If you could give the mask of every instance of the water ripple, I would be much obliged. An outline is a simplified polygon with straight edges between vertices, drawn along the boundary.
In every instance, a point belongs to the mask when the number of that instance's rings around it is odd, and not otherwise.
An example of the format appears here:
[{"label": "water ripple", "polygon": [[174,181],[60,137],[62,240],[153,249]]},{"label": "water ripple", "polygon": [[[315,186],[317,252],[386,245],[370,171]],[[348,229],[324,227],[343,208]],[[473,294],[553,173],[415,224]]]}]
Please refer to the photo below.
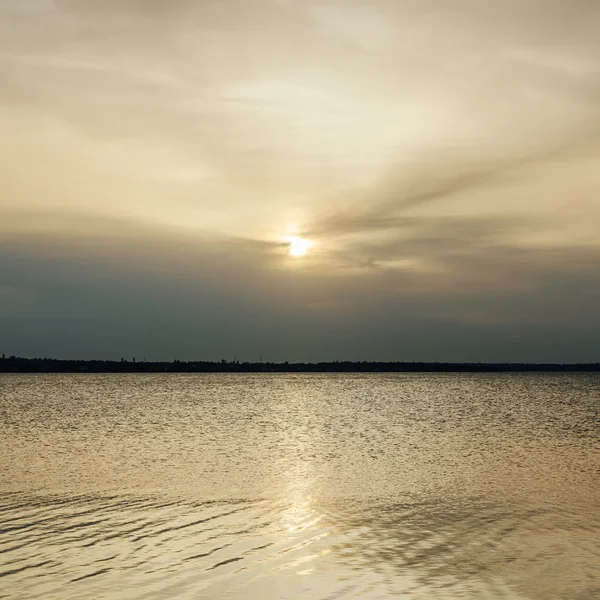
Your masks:
[{"label": "water ripple", "polygon": [[157,376],[20,379],[18,387],[5,380],[0,409],[11,416],[10,430],[0,428],[0,448],[4,460],[0,472],[0,597],[15,600],[75,600],[79,599],[158,600],[174,598],[215,600],[293,599],[338,600],[349,598],[471,599],[586,600],[597,597],[600,586],[600,499],[598,475],[597,382],[589,377],[390,377],[322,376],[163,378]]}]

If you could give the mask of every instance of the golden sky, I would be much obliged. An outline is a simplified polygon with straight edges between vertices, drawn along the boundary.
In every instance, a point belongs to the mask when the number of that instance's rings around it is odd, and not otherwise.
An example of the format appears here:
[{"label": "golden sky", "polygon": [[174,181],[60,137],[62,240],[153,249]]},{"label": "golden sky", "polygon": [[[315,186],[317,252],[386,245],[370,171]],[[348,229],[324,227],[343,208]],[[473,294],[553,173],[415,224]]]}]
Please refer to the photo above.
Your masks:
[{"label": "golden sky", "polygon": [[[579,333],[600,328],[594,305],[600,298],[600,35],[600,8],[595,1],[531,0],[434,2],[429,0],[317,1],[0,0],[0,252],[0,331],[20,353],[115,355],[126,342],[100,338],[108,323],[140,321],[126,337],[131,351],[157,315],[181,314],[181,323],[164,322],[146,344],[158,358],[165,347],[182,358],[213,357],[210,351],[252,353],[260,344],[276,358],[339,358],[356,330],[354,358],[413,358],[388,331],[420,338],[416,359],[511,359],[524,323],[556,328],[554,341],[530,343],[525,359],[564,358],[549,348],[564,345],[564,356],[591,360],[595,349]],[[292,233],[315,241],[306,257],[290,258],[281,240]],[[206,344],[183,339],[190,321],[205,334]],[[321,335],[326,322],[328,349],[317,352],[309,334]],[[273,340],[256,343],[266,327],[283,322]],[[465,326],[473,333],[472,346],[461,346]],[[58,332],[70,331],[64,344],[51,345]],[[495,350],[479,355],[481,335]]]}]

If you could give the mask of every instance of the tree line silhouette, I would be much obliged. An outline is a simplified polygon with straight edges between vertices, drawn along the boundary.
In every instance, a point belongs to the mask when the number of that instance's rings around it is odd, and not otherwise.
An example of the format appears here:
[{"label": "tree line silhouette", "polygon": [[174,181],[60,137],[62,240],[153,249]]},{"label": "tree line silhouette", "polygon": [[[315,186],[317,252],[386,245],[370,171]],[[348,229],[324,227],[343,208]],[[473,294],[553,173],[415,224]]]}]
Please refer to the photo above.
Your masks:
[{"label": "tree line silhouette", "polygon": [[403,372],[411,373],[426,372],[560,372],[600,372],[600,363],[558,364],[554,363],[473,363],[412,362],[344,361],[320,362],[241,362],[237,360],[205,361],[141,361],[120,359],[120,361],[102,360],[66,360],[47,358],[27,358],[3,355],[0,359],[0,372],[5,373],[233,373],[242,373],[279,372],[283,373],[304,372]]}]

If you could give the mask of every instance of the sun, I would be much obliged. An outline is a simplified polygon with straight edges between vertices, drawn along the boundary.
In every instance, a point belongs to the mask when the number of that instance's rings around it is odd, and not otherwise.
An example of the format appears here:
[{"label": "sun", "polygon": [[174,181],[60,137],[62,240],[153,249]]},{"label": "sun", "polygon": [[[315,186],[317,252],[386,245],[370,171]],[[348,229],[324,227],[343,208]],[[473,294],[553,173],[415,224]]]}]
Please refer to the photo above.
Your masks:
[{"label": "sun", "polygon": [[290,255],[296,257],[300,257],[306,255],[309,250],[314,246],[313,242],[309,240],[295,236],[290,236],[283,239],[288,245]]}]

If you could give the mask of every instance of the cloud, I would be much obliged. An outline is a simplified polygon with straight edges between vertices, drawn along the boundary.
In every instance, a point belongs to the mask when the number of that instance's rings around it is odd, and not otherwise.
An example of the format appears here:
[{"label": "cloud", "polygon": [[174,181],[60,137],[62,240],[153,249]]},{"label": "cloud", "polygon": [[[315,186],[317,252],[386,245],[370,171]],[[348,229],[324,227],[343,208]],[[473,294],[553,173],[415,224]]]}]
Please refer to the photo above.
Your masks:
[{"label": "cloud", "polygon": [[[262,343],[274,353],[311,357],[315,347],[331,358],[350,348],[388,358],[398,354],[397,336],[408,336],[416,354],[430,356],[475,356],[478,331],[491,342],[485,357],[499,356],[531,325],[529,340],[540,340],[544,328],[566,341],[565,355],[593,357],[589,340],[579,345],[581,327],[596,331],[599,206],[596,156],[600,142],[598,10],[589,2],[538,1],[487,3],[464,0],[447,5],[431,1],[326,2],[168,2],[65,0],[52,2],[24,1],[0,5],[0,76],[2,80],[0,162],[4,196],[0,200],[0,285],[12,291],[0,303],[6,318],[19,312],[19,326],[4,320],[0,329],[17,347],[48,348],[62,326],[70,329],[61,348],[116,353],[107,331],[127,345],[138,336],[159,356],[162,348],[186,348],[187,355],[227,351],[227,339],[249,351]],[[316,241],[314,250],[302,261],[290,261],[280,240],[291,229]],[[37,335],[35,324],[43,321],[46,333]]]},{"label": "cloud", "polygon": [[571,133],[562,143],[538,141],[540,149],[533,153],[502,156],[480,156],[462,157],[443,155],[419,157],[414,164],[394,175],[367,192],[366,197],[356,199],[355,205],[321,217],[304,232],[309,236],[323,236],[365,233],[400,228],[412,220],[402,214],[412,209],[436,202],[452,200],[455,196],[495,186],[502,187],[507,179],[529,169],[546,166],[550,168],[562,159],[571,160],[579,155],[588,153],[600,145],[600,122],[596,130]]},{"label": "cloud", "polygon": [[[535,360],[580,358],[593,359],[592,334],[600,329],[596,309],[600,294],[597,266],[600,255],[597,248],[533,249],[500,242],[494,222],[463,222],[459,219],[413,229],[413,239],[397,245],[368,249],[380,268],[342,269],[338,263],[319,265],[317,256],[303,264],[292,261],[283,248],[259,241],[159,234],[153,229],[118,228],[110,223],[77,236],[60,232],[5,238],[0,249],[3,257],[0,273],[2,286],[20,290],[30,298],[29,307],[16,318],[0,322],[3,340],[17,347],[29,344],[39,352],[64,355],[86,348],[85,355],[117,356],[120,352],[139,355],[141,345],[149,357],[213,358],[225,353],[254,359],[256,352],[293,360],[347,358],[420,359],[443,359],[443,348],[458,360],[526,359]],[[384,267],[389,256],[401,255],[437,263],[437,269]],[[544,329],[552,339],[571,339],[567,345],[542,351],[536,341]],[[509,354],[522,342],[522,353]],[[482,349],[478,335],[488,341]],[[500,224],[510,230],[511,222]]]}]

